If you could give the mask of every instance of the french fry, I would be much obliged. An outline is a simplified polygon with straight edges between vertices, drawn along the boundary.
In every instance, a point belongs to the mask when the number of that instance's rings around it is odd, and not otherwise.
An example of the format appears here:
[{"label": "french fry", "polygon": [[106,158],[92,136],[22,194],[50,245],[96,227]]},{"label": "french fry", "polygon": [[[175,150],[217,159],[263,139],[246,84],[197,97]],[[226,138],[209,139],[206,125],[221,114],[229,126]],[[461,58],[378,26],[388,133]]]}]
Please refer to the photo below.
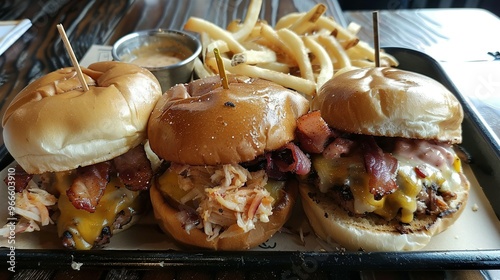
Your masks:
[{"label": "french fry", "polygon": [[206,51],[207,46],[210,44],[211,40],[210,36],[207,33],[203,32],[204,33],[200,33],[200,39],[202,46],[202,53],[201,51],[202,57],[202,61],[205,61]]},{"label": "french fry", "polygon": [[316,92],[319,92],[319,90],[324,83],[333,77],[334,71],[333,64],[328,54],[324,48],[315,40],[310,36],[303,38],[305,46],[314,54],[320,63],[321,70],[316,78]]},{"label": "french fry", "polygon": [[[363,59],[371,61],[375,61],[374,48],[369,45],[368,43],[361,41],[356,45],[356,46],[347,50],[347,53],[352,60],[358,60]],[[380,54],[380,58],[382,59],[391,66],[397,66],[398,64],[397,60],[392,56],[386,53],[382,52]]]},{"label": "french fry", "polygon": [[[262,24],[267,24],[266,20],[261,19],[257,19],[255,25],[251,27],[251,30],[249,34],[244,40],[242,39],[238,40],[242,43],[243,43],[256,38],[260,35],[260,28]],[[236,19],[231,21],[226,28],[226,30],[234,34],[241,30],[244,27],[240,19]]]},{"label": "french fry", "polygon": [[290,67],[286,64],[279,62],[272,62],[270,63],[261,63],[257,64],[257,66],[262,68],[278,72],[289,74],[290,72]]},{"label": "french fry", "polygon": [[328,30],[335,35],[335,36],[341,44],[345,50],[355,46],[360,41],[355,34],[351,33],[350,31],[342,26],[332,18],[328,17],[320,17],[316,23],[319,29],[324,29]]},{"label": "french fry", "polygon": [[266,24],[261,26],[261,36],[266,39],[268,43],[270,48],[275,49],[273,50],[277,53],[284,53],[286,57],[293,60],[293,64],[290,60],[288,63],[291,64],[297,65],[297,63],[295,60],[293,51],[291,50],[289,46],[285,45],[281,40],[277,33],[273,28]]},{"label": "french fry", "polygon": [[299,67],[302,77],[310,81],[315,81],[311,65],[306,48],[301,38],[295,33],[288,29],[284,28],[277,31],[279,37],[285,44],[285,45],[289,46],[293,53]]},{"label": "french fry", "polygon": [[326,10],[327,9],[325,5],[321,3],[319,3],[306,13],[304,14],[288,28],[298,34],[302,34],[306,33],[315,22],[323,15]]},{"label": "french fry", "polygon": [[262,0],[252,0],[249,5],[247,9],[247,14],[243,23],[239,26],[239,30],[232,34],[235,40],[239,41],[243,41],[244,40],[249,36],[257,22],[260,12],[262,4]]},{"label": "french fry", "polygon": [[239,53],[247,50],[235,39],[231,33],[212,23],[203,19],[195,17],[190,17],[184,26],[184,30],[200,33],[206,32],[210,37],[217,40],[218,39],[222,40],[226,42],[230,50],[235,53]]},{"label": "french fry", "polygon": [[194,71],[197,77],[202,78],[204,78],[215,75],[214,74],[214,73],[206,68],[204,63],[202,62],[200,58],[195,58],[194,63]]},{"label": "french fry", "polygon": [[340,40],[341,44],[341,45],[345,51],[357,45],[360,40],[358,38],[354,38],[352,39],[344,40]]},{"label": "french fry", "polygon": [[335,72],[334,77],[335,77],[341,74],[352,70],[359,69],[359,67],[353,66],[348,66],[350,67],[346,67],[342,68]]},{"label": "french fry", "polygon": [[372,61],[361,59],[355,59],[351,61],[352,66],[359,68],[375,67],[375,63]]},{"label": "french fry", "polygon": [[262,25],[267,24],[267,22],[263,20],[258,20],[247,38],[246,37],[246,41],[242,41],[242,43],[255,40],[259,38],[260,36]]},{"label": "french fry", "polygon": [[230,51],[229,47],[225,41],[221,40],[215,40],[211,42],[206,46],[206,53],[213,53],[213,50],[217,48],[221,53],[225,53]]},{"label": "french fry", "polygon": [[374,56],[374,49],[365,42],[359,42],[356,46],[346,51],[351,58],[356,59],[367,59],[373,61],[374,61],[375,57]]},{"label": "french fry", "polygon": [[229,23],[226,28],[227,31],[234,33],[241,29],[242,25],[241,19],[235,19],[230,22]]},{"label": "french fry", "polygon": [[[317,30],[325,29],[334,34],[334,36],[338,38],[345,50],[355,46],[359,42],[359,38],[358,38],[346,28],[345,28],[338,23],[332,18],[324,16],[320,16],[314,23],[307,23],[309,31],[314,28]],[[275,30],[289,27],[296,22],[306,14],[304,13],[291,13],[287,15],[280,18],[276,24]]]},{"label": "french fry", "polygon": [[302,13],[294,12],[295,13],[290,13],[280,18],[276,23],[274,28],[277,30],[284,28],[288,28],[289,27],[301,17],[306,13]]},{"label": "french fry", "polygon": [[306,96],[313,97],[316,92],[316,84],[313,82],[300,77],[295,76],[274,71],[251,65],[241,64],[236,66],[232,66],[230,59],[223,58],[224,65],[226,70],[232,73],[253,77],[256,77],[269,80],[281,85],[285,87],[293,89],[306,95]]},{"label": "french fry", "polygon": [[349,57],[335,37],[327,35],[327,36],[323,35],[319,35],[321,36],[318,36],[318,40],[323,46],[329,54],[333,61],[333,58],[337,59],[336,60],[337,68],[342,68],[351,66],[350,58]]},{"label": "french fry", "polygon": [[380,63],[382,67],[396,67],[400,64],[399,63],[396,58],[386,53],[382,50],[380,54]]},{"label": "french fry", "polygon": [[347,27],[347,29],[350,33],[354,35],[358,34],[361,29],[361,26],[358,24],[354,22],[351,22]]},{"label": "french fry", "polygon": [[274,51],[270,50],[265,51],[247,50],[247,51],[240,53],[234,54],[231,60],[232,67],[233,66],[235,66],[239,64],[253,64],[264,63],[275,62],[276,60],[276,54]]},{"label": "french fry", "polygon": [[206,68],[207,68],[212,72],[216,74],[220,73],[219,72],[217,64],[215,57],[216,56],[206,57],[205,64]]},{"label": "french fry", "polygon": [[[262,40],[250,40],[252,41],[248,41],[242,42],[242,44],[247,50],[266,51],[274,51],[268,47],[267,46]],[[259,32],[260,34],[260,31]],[[259,36],[260,38],[260,35]]]}]

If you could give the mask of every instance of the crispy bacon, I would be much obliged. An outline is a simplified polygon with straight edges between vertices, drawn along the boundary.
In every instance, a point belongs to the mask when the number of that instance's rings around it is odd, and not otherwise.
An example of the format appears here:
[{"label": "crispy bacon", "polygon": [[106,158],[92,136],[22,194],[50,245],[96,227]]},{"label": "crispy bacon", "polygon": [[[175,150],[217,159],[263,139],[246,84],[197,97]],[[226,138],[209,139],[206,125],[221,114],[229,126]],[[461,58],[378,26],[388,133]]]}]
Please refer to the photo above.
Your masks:
[{"label": "crispy bacon", "polygon": [[280,180],[284,180],[288,177],[287,176],[286,172],[282,171],[280,171],[274,160],[275,157],[272,152],[269,152],[265,154],[266,161],[265,170],[268,177],[273,179]]},{"label": "crispy bacon", "polygon": [[100,199],[104,193],[106,186],[110,178],[111,164],[110,160],[105,162],[99,163],[92,165],[78,168],[76,172],[76,176],[72,184],[66,193],[70,201],[71,201],[75,208],[84,210],[93,213]]},{"label": "crispy bacon", "polygon": [[20,165],[17,165],[13,168],[15,169],[13,175],[11,172],[5,177],[4,181],[7,186],[11,186],[13,184],[16,192],[21,193],[27,186],[30,181],[33,177],[33,175],[32,174],[28,174]]},{"label": "crispy bacon", "polygon": [[322,153],[325,158],[330,159],[337,158],[345,154],[348,154],[354,146],[355,142],[346,138],[338,137],[324,149],[323,153]]},{"label": "crispy bacon", "polygon": [[296,134],[302,150],[309,153],[320,153],[324,150],[328,140],[332,136],[332,132],[327,124],[321,116],[320,111],[314,111],[300,117],[297,121],[297,125]]},{"label": "crispy bacon", "polygon": [[384,153],[382,149],[378,146],[373,137],[366,137],[364,141],[361,142],[366,170],[369,175],[369,184],[370,192],[375,195],[376,198],[380,198],[387,194],[393,193],[397,188],[396,179],[398,164],[398,160],[388,153]]},{"label": "crispy bacon", "polygon": [[303,151],[297,146],[294,143],[290,142],[280,149],[274,152],[271,157],[272,163],[277,167],[279,171],[284,172],[292,172],[298,175],[304,175],[310,172],[311,165],[311,161]]},{"label": "crispy bacon", "polygon": [[117,176],[124,184],[128,189],[134,191],[145,190],[149,188],[151,179],[153,175],[153,171],[150,163],[148,159],[145,151],[142,145],[139,145],[126,153],[113,159],[113,163],[117,172]]}]

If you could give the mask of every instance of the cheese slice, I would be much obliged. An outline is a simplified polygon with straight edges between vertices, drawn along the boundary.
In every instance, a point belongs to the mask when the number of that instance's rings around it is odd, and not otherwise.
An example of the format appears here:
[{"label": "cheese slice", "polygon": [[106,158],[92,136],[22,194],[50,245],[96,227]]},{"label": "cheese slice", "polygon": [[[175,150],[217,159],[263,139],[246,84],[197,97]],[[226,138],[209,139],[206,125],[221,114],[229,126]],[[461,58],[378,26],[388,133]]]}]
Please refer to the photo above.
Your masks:
[{"label": "cheese slice", "polygon": [[113,224],[117,214],[124,210],[129,209],[133,213],[139,209],[140,203],[137,198],[140,192],[128,190],[117,177],[113,177],[107,185],[104,193],[96,207],[95,212],[91,213],[74,207],[67,196],[66,191],[72,183],[74,176],[74,172],[59,172],[54,174],[54,185],[56,189],[60,194],[58,204],[60,215],[57,220],[58,236],[62,237],[65,232],[69,231],[72,235],[75,242],[75,248],[79,250],[86,249],[91,249],[101,233],[103,228],[109,226],[111,231],[113,230]]},{"label": "cheese slice", "polygon": [[[375,199],[368,186],[369,177],[365,170],[363,157],[360,152],[354,153],[347,157],[328,159],[320,155],[313,155],[312,160],[312,165],[319,177],[318,186],[320,191],[324,193],[337,186],[348,186],[353,196],[355,214],[363,214],[372,212],[381,216],[387,220],[393,219],[400,213],[400,221],[407,224],[414,219],[414,213],[417,209],[417,197],[421,190],[423,185],[430,186],[434,183],[440,191],[454,191],[462,185],[461,168],[461,162],[451,146],[431,144],[426,141],[419,141],[405,149],[395,150],[392,154],[398,161],[398,168],[396,180],[398,187],[395,192],[384,196],[380,199]],[[424,171],[425,177],[418,174]]]}]

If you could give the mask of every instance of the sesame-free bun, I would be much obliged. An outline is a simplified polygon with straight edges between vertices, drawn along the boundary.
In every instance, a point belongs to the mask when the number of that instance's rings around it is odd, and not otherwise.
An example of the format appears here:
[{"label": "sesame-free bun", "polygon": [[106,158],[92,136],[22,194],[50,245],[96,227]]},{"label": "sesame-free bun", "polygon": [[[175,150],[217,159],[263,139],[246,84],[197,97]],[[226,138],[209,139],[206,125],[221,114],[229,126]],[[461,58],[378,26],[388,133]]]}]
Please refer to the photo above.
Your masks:
[{"label": "sesame-free bun", "polygon": [[298,93],[266,80],[241,76],[228,75],[229,89],[223,89],[219,75],[194,81],[188,84],[179,84],[171,88],[160,98],[149,120],[148,133],[151,149],[161,158],[168,161],[192,165],[206,165],[229,164],[244,162],[252,160],[268,151],[278,149],[295,138],[296,119],[309,111],[309,101]]},{"label": "sesame-free bun", "polygon": [[452,143],[460,143],[462,138],[461,133],[461,125],[463,118],[463,110],[457,98],[444,86],[431,78],[417,73],[386,67],[377,67],[375,68],[363,68],[345,72],[336,76],[323,85],[318,94],[317,98],[313,99],[311,106],[312,110],[320,110],[323,118],[330,126],[336,129],[351,133],[379,136],[429,139]]},{"label": "sesame-free bun", "polygon": [[425,247],[430,241],[432,237],[450,227],[460,216],[466,206],[469,190],[469,184],[468,180],[463,180],[456,193],[457,196],[449,206],[456,211],[442,217],[435,215],[420,215],[410,223],[404,225],[405,234],[401,232],[403,226],[396,220],[387,221],[373,214],[358,217],[351,215],[329,197],[310,184],[300,184],[300,191],[302,206],[310,224],[317,236],[326,241],[352,251],[362,250],[367,251],[413,251]]},{"label": "sesame-free bun", "polygon": [[7,109],[2,121],[4,142],[9,152],[25,171],[32,174],[38,174],[50,171],[62,171],[106,161],[126,152],[146,139],[146,128],[148,119],[155,104],[162,93],[158,81],[149,71],[135,65],[117,62],[97,62],[81,70],[90,89],[84,93],[74,68],[63,68],[50,73],[36,80],[23,89],[13,100]]},{"label": "sesame-free bun", "polygon": [[277,201],[273,207],[273,213],[269,217],[269,222],[256,221],[255,228],[247,232],[243,231],[226,236],[222,234],[212,240],[207,240],[207,236],[202,229],[195,228],[187,232],[176,214],[180,211],[175,208],[164,198],[155,181],[153,183],[150,189],[150,196],[155,218],[159,226],[164,232],[172,237],[178,242],[189,247],[196,247],[224,251],[246,250],[255,247],[271,238],[285,223],[289,218],[298,195],[298,182],[295,180],[289,180],[283,189],[281,198]]}]

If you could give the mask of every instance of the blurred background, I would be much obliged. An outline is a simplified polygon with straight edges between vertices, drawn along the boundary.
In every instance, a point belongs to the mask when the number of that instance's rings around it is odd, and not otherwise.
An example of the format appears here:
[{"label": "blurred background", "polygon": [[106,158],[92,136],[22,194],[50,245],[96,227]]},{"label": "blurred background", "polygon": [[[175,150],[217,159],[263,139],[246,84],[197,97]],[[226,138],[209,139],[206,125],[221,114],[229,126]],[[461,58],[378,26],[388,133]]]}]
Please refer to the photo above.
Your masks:
[{"label": "blurred background", "polygon": [[415,0],[374,0],[370,1],[362,0],[338,0],[343,10],[363,10],[392,9],[404,9],[427,8],[482,8],[490,11],[500,17],[500,6],[498,0]]}]

